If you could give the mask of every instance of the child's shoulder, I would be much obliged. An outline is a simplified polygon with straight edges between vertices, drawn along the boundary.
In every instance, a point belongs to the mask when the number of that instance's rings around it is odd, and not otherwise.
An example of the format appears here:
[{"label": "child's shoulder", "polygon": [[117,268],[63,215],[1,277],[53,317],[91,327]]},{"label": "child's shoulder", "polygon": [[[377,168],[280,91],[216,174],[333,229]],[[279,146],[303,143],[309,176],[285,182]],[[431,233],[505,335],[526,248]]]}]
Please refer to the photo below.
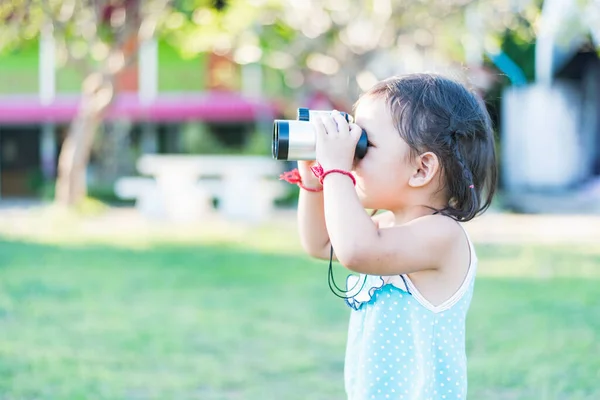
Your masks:
[{"label": "child's shoulder", "polygon": [[373,216],[372,219],[381,228],[390,228],[396,226],[419,226],[419,228],[436,230],[441,234],[446,234],[453,236],[458,233],[463,235],[464,229],[461,225],[461,223],[452,218],[440,213],[422,216],[401,224],[397,224],[393,212],[389,211],[382,211]]},{"label": "child's shoulder", "polygon": [[401,224],[397,224],[394,214],[390,211],[384,211],[373,216],[373,220],[379,229],[390,229],[397,228],[404,229],[414,237],[419,238],[421,242],[426,242],[428,247],[433,251],[437,249],[444,253],[457,246],[461,246],[465,239],[470,242],[468,234],[460,222],[450,217],[440,213],[422,216]]}]

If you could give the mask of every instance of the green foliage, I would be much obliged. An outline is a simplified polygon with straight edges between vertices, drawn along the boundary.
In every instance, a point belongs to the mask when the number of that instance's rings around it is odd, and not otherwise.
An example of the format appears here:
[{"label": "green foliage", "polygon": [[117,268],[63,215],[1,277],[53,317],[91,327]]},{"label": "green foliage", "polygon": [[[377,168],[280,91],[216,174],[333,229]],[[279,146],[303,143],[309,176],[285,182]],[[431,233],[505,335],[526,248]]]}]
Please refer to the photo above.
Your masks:
[{"label": "green foliage", "polygon": [[256,130],[250,133],[243,147],[242,153],[248,155],[252,155],[271,156],[272,138],[270,132],[264,132]]},{"label": "green foliage", "polygon": [[536,30],[535,25],[540,17],[542,4],[540,0],[535,0],[527,6],[522,13],[513,15],[509,21],[508,28],[500,35],[501,41],[501,48],[522,70],[528,82],[535,81],[535,62]]},{"label": "green foliage", "polygon": [[[87,192],[87,196],[77,209],[81,210],[85,214],[97,214],[105,211],[108,204],[115,206],[132,206],[135,204],[135,200],[125,200],[118,197],[115,193],[113,185],[88,185]],[[54,179],[49,181],[45,181],[36,187],[36,192],[41,200],[51,202],[55,197],[55,193],[56,183]]]},{"label": "green foliage", "polygon": [[[33,94],[38,92],[38,65],[39,61],[37,40],[30,40],[23,43],[18,47],[8,47],[0,50],[0,94],[22,94],[29,93]],[[0,41],[3,39],[0,34]]]},{"label": "green foliage", "polygon": [[285,193],[282,197],[275,199],[274,204],[279,207],[286,208],[293,208],[297,206],[299,193],[300,189],[297,185],[289,185]]},{"label": "green foliage", "polygon": [[37,41],[37,37],[44,18],[44,13],[40,5],[39,1],[19,0],[8,0],[0,3],[0,54],[13,51],[23,47],[27,47]]},{"label": "green foliage", "polygon": [[81,216],[87,217],[91,217],[101,215],[107,211],[108,205],[102,201],[94,197],[88,195],[75,205],[73,211],[77,213]]},{"label": "green foliage", "polygon": [[258,155],[271,156],[271,150],[272,139],[270,131],[253,130],[244,132],[244,127],[240,126],[240,141],[234,144],[228,145],[219,140],[216,133],[212,132],[207,124],[199,122],[192,122],[182,125],[181,136],[182,147],[186,153],[193,154],[228,154],[251,155]]},{"label": "green foliage", "polygon": [[526,41],[515,32],[513,31],[507,31],[503,37],[502,42],[502,49],[522,70],[528,82],[533,82],[535,79],[535,48],[536,46],[535,41]]},{"label": "green foliage", "polygon": [[198,122],[192,122],[182,125],[181,132],[182,147],[186,153],[193,154],[226,154],[231,151],[228,147],[224,145],[216,139],[215,135],[210,131],[206,124]]},{"label": "green foliage", "polygon": [[182,54],[176,47],[161,38],[158,43],[158,90],[161,92],[179,92],[200,91],[205,90],[207,66],[207,56],[203,53],[190,55]]}]

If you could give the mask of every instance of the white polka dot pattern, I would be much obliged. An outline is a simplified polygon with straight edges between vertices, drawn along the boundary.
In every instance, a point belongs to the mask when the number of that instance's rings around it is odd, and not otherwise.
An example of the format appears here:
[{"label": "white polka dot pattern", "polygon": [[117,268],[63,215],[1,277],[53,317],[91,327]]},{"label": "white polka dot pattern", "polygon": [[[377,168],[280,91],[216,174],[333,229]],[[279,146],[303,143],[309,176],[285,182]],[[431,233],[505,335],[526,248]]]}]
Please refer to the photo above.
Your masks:
[{"label": "white polka dot pattern", "polygon": [[345,388],[349,400],[384,399],[406,400],[467,399],[467,363],[465,351],[465,321],[472,297],[477,261],[473,246],[469,239],[471,254],[471,264],[464,283],[454,296],[438,307],[427,302],[407,276],[399,275],[390,277],[370,276],[351,277],[347,282],[348,288],[355,287],[357,282],[366,279],[362,290],[354,292],[346,302],[352,309],[350,320],[345,365]]},{"label": "white polka dot pattern", "polygon": [[442,304],[434,306],[423,297],[407,275],[388,276],[384,277],[368,275],[350,276],[347,281],[347,288],[352,289],[346,302],[351,309],[345,365],[345,388],[349,400],[384,399],[407,400],[463,400],[467,398],[467,363],[465,349],[465,319],[472,298],[477,261],[474,247],[465,231],[469,244],[471,261],[465,281],[454,295]]},{"label": "white polka dot pattern", "polygon": [[388,283],[373,292],[370,301],[353,310],[350,319],[345,368],[345,384],[348,400],[381,399],[411,400],[444,399],[466,399],[467,387],[465,344],[465,318],[472,297],[473,281],[470,281],[466,292],[451,308],[442,312],[434,312],[415,300],[412,295]]}]

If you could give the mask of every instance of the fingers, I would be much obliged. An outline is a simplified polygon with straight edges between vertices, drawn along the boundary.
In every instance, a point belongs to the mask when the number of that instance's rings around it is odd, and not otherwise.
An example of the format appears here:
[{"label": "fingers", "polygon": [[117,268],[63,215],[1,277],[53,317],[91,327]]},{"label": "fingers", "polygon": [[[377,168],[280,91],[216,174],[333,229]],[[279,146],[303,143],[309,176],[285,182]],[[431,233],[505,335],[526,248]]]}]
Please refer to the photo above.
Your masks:
[{"label": "fingers", "polygon": [[336,111],[329,113],[311,119],[315,130],[316,140],[315,146],[316,158],[319,164],[324,168],[329,169],[336,168],[346,170],[351,170],[353,163],[353,158],[356,142],[359,138],[361,133],[361,129],[353,123],[351,128],[343,115]]},{"label": "fingers", "polygon": [[322,118],[319,116],[315,117],[311,121],[315,129],[317,139],[318,138],[327,134],[326,128],[324,125]]},{"label": "fingers", "polygon": [[362,133],[362,128],[356,124],[355,123],[351,123],[350,126],[350,136],[356,139],[357,140],[359,139]]},{"label": "fingers", "polygon": [[[318,130],[321,124],[324,128],[326,133],[331,136],[336,136],[339,134],[349,134],[350,129],[348,123],[343,115],[339,112],[334,110],[331,114],[327,115],[319,116],[314,118],[315,126]],[[321,133],[319,130],[317,133]]]},{"label": "fingers", "polygon": [[332,116],[326,115],[325,115],[321,117],[321,119],[322,123],[326,130],[326,133],[331,137],[335,136],[339,133],[338,126]]},{"label": "fingers", "polygon": [[339,111],[335,110],[331,113],[331,115],[336,125],[336,129],[339,133],[344,134],[350,133],[349,132],[349,127],[348,123],[345,118]]}]

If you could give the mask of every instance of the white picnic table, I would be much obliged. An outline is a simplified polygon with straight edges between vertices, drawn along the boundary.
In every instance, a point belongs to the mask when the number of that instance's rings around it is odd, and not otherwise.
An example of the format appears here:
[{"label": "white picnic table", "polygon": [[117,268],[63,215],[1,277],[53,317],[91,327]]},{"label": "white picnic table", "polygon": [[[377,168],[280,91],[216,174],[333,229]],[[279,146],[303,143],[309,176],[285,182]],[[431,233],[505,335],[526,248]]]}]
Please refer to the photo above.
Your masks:
[{"label": "white picnic table", "polygon": [[[124,198],[135,198],[138,209],[145,215],[152,218],[160,218],[175,221],[200,221],[207,215],[217,212],[230,219],[260,221],[266,218],[274,208],[273,201],[285,192],[285,184],[277,179],[283,168],[283,164],[269,157],[229,155],[171,155],[149,154],[141,156],[137,163],[137,168],[142,177],[123,177],[116,182],[115,191],[118,196]],[[218,199],[219,206],[217,210],[213,207],[213,198]]]}]

